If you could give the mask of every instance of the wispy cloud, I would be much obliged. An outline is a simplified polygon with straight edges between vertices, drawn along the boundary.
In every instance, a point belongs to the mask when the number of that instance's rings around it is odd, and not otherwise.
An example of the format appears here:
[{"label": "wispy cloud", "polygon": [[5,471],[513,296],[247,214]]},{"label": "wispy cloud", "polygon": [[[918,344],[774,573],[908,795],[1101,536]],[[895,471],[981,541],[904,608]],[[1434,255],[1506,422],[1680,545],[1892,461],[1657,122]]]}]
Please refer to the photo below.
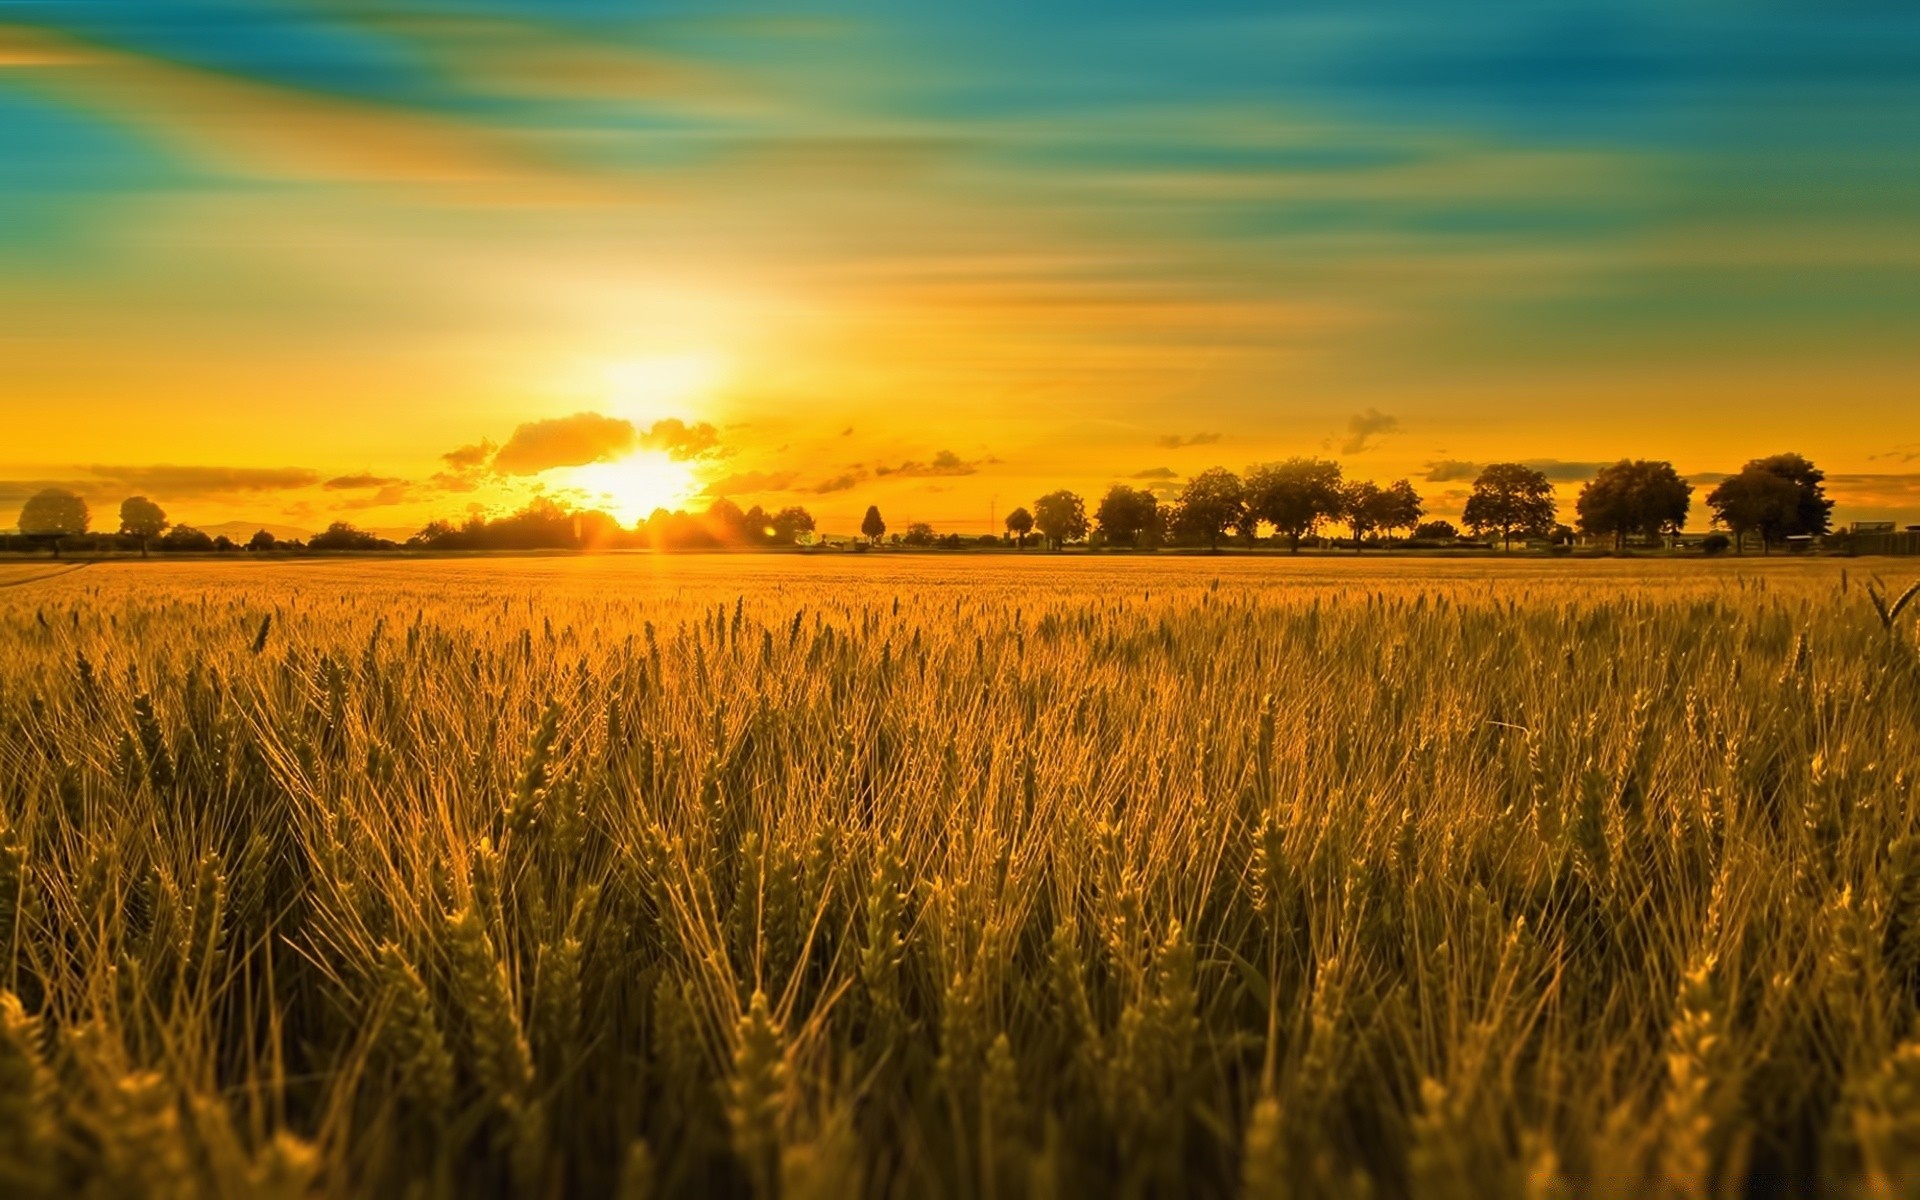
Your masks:
[{"label": "wispy cloud", "polygon": [[309,487],[320,481],[319,473],[309,469],[206,466],[186,466],[162,464],[150,466],[122,466],[94,465],[83,468],[100,486],[124,488],[159,498],[182,498],[289,490]]},{"label": "wispy cloud", "polygon": [[1220,442],[1222,435],[1216,432],[1201,432],[1188,435],[1171,434],[1159,436],[1156,440],[1156,444],[1164,448],[1171,449],[1214,444]]},{"label": "wispy cloud", "polygon": [[[1522,459],[1522,465],[1540,471],[1551,483],[1580,482],[1591,478],[1608,463],[1595,461],[1568,461],[1548,458]],[[1430,460],[1426,465],[1425,480],[1438,483],[1471,481],[1478,476],[1486,464],[1455,459]]]},{"label": "wispy cloud", "polygon": [[910,460],[896,465],[879,465],[874,468],[874,475],[882,477],[928,477],[973,475],[983,466],[995,464],[1000,460],[989,455],[978,459],[966,460],[952,450],[939,450],[929,461]]},{"label": "wispy cloud", "polygon": [[331,491],[373,489],[381,489],[405,485],[408,481],[402,478],[381,476],[366,472],[339,476],[327,480],[321,485],[323,489]]}]

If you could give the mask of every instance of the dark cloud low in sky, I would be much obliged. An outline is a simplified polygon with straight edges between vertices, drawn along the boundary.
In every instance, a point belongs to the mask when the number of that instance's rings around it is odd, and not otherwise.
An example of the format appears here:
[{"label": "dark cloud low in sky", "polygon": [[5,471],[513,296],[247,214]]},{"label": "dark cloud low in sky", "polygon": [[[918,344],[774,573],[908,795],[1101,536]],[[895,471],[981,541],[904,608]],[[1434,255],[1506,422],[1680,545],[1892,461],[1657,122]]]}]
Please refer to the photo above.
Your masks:
[{"label": "dark cloud low in sky", "polygon": [[326,480],[321,486],[326,490],[334,491],[347,490],[386,489],[406,484],[406,480],[400,478],[376,475],[368,472],[344,475]]},{"label": "dark cloud low in sky", "polygon": [[[1540,471],[1549,481],[1557,483],[1578,482],[1592,478],[1607,463],[1570,461],[1542,458],[1522,460],[1522,465]],[[1454,459],[1441,459],[1427,462],[1425,478],[1428,482],[1440,483],[1453,482],[1469,482],[1476,478],[1486,464]]]},{"label": "dark cloud low in sky", "polygon": [[313,486],[320,478],[319,472],[301,468],[268,468],[161,465],[147,466],[89,466],[83,469],[102,486],[126,488],[130,493],[146,494],[154,498],[189,498],[202,496],[289,490]]},{"label": "dark cloud low in sky", "polygon": [[1347,437],[1340,447],[1343,454],[1360,454],[1376,445],[1379,436],[1399,431],[1398,418],[1370,407],[1360,413],[1355,414],[1349,419]]},{"label": "dark cloud low in sky", "polygon": [[1156,439],[1156,444],[1164,448],[1177,449],[1186,447],[1216,444],[1221,440],[1221,433],[1202,432],[1189,435],[1167,434]]},{"label": "dark cloud low in sky", "polygon": [[953,451],[943,449],[935,454],[931,460],[925,462],[910,460],[896,466],[882,465],[876,467],[874,474],[884,477],[929,477],[970,475],[975,473],[983,466],[997,463],[999,459],[989,456],[974,460],[965,460]]}]

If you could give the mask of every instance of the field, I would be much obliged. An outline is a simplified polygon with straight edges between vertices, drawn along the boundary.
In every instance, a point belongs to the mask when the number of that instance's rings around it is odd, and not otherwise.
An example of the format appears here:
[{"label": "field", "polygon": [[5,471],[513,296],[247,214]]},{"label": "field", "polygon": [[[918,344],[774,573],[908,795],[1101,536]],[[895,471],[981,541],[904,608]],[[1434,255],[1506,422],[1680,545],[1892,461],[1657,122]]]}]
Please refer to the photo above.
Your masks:
[{"label": "field", "polygon": [[47,564],[0,567],[0,1194],[138,1196],[1483,1196],[1913,1193],[1920,1184],[1920,680],[1912,604],[1888,630],[1860,573],[1831,562],[1562,562],[1055,558],[657,558],[104,564],[45,579]]}]

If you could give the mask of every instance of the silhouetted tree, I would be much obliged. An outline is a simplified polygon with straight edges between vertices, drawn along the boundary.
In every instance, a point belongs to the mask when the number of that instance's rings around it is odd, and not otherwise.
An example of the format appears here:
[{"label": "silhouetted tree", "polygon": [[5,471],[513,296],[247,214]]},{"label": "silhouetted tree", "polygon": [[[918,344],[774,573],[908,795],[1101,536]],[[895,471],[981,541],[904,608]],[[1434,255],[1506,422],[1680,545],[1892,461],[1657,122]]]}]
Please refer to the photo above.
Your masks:
[{"label": "silhouetted tree", "polygon": [[920,547],[933,545],[936,537],[935,532],[930,523],[922,522],[914,522],[909,524],[902,540],[904,545]]},{"label": "silhouetted tree", "polygon": [[1748,532],[1759,532],[1763,553],[1797,524],[1800,491],[1791,480],[1765,469],[1756,460],[1721,482],[1708,494],[1706,502],[1714,514],[1714,520],[1732,531],[1736,553],[1742,552]]},{"label": "silhouetted tree", "polygon": [[1143,536],[1156,528],[1159,517],[1157,500],[1151,492],[1122,484],[1114,484],[1100,502],[1095,514],[1095,520],[1100,531],[1109,542],[1133,547],[1139,544]]},{"label": "silhouetted tree", "polygon": [[803,534],[811,534],[815,529],[815,519],[804,507],[791,506],[781,510],[772,516],[770,523],[773,531],[772,538],[778,544],[789,545],[796,544]]},{"label": "silhouetted tree", "polygon": [[1557,510],[1552,485],[1543,472],[1519,463],[1490,463],[1476,478],[1463,514],[1464,523],[1479,534],[1497,533],[1508,550],[1513,534],[1544,536],[1551,530]]},{"label": "silhouetted tree", "polygon": [[1417,540],[1451,540],[1458,537],[1459,531],[1452,523],[1443,519],[1421,522],[1413,529],[1413,537]]},{"label": "silhouetted tree", "polygon": [[[349,522],[339,520],[330,524],[326,530],[310,539],[308,544],[311,549],[331,551],[364,551],[393,549],[392,543],[369,532],[360,530]],[[537,498],[536,503],[544,498]]]},{"label": "silhouetted tree", "polygon": [[861,531],[873,544],[878,544],[882,536],[886,531],[886,526],[877,506],[869,506],[861,524]]},{"label": "silhouetted tree", "polygon": [[1088,531],[1088,523],[1082,498],[1069,490],[1061,489],[1041,497],[1035,502],[1033,517],[1035,525],[1056,550],[1062,548],[1066,542],[1085,537]]},{"label": "silhouetted tree", "polygon": [[1392,483],[1383,490],[1379,516],[1379,526],[1391,536],[1394,531],[1402,529],[1411,530],[1417,526],[1424,512],[1424,507],[1422,499],[1410,481],[1403,478]]},{"label": "silhouetted tree", "polygon": [[1724,480],[1706,497],[1717,521],[1732,529],[1737,552],[1743,548],[1746,532],[1759,532],[1764,554],[1773,542],[1795,535],[1817,536],[1829,531],[1833,502],[1824,494],[1824,473],[1798,453],[1785,453],[1749,461],[1739,473]]},{"label": "silhouetted tree", "polygon": [[1183,537],[1205,542],[1211,551],[1216,551],[1229,530],[1243,525],[1247,515],[1244,485],[1238,476],[1222,467],[1214,467],[1200,472],[1188,481],[1173,508],[1171,525]]},{"label": "silhouetted tree", "polygon": [[250,551],[261,552],[275,550],[279,540],[270,532],[263,528],[256,531],[245,546]]},{"label": "silhouetted tree", "polygon": [[174,525],[159,541],[160,549],[170,553],[203,553],[210,552],[215,549],[213,537],[198,529],[187,525]]},{"label": "silhouetted tree", "polygon": [[1364,537],[1380,525],[1385,504],[1385,494],[1379,486],[1371,481],[1352,481],[1343,487],[1342,512],[1352,532],[1356,553],[1361,550]]},{"label": "silhouetted tree", "polygon": [[69,490],[58,488],[47,488],[30,497],[23,506],[18,519],[19,532],[28,538],[48,544],[54,557],[58,558],[62,539],[87,533],[91,515],[84,500]]},{"label": "silhouetted tree", "polygon": [[1581,530],[1592,536],[1612,536],[1617,548],[1631,535],[1638,534],[1651,539],[1682,529],[1689,509],[1692,489],[1669,462],[1623,459],[1604,468],[1583,487],[1575,504]]},{"label": "silhouetted tree", "polygon": [[1023,550],[1026,537],[1030,535],[1034,527],[1034,518],[1026,507],[1016,507],[1006,518],[1004,523],[1007,530],[1015,536],[1018,549]]},{"label": "silhouetted tree", "polygon": [[1272,525],[1278,533],[1288,538],[1290,550],[1296,554],[1301,538],[1313,532],[1322,521],[1340,518],[1345,508],[1341,464],[1331,460],[1297,457],[1278,463],[1264,464],[1250,468],[1245,487],[1246,504],[1251,515]]},{"label": "silhouetted tree", "polygon": [[137,541],[143,558],[148,556],[149,543],[166,529],[170,522],[161,507],[146,497],[136,496],[124,499],[120,507],[120,533]]}]

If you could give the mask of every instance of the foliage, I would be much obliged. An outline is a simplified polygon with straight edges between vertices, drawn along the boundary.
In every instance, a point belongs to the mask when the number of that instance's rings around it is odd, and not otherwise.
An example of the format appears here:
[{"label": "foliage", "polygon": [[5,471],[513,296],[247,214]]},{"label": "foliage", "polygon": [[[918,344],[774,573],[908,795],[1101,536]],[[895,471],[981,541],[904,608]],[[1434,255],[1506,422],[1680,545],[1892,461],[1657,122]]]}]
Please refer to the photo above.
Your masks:
[{"label": "foliage", "polygon": [[1014,534],[1018,549],[1024,549],[1026,539],[1031,533],[1034,527],[1034,518],[1026,507],[1017,507],[1005,517],[1005,526],[1009,533]]},{"label": "foliage", "polygon": [[1828,531],[1833,502],[1824,495],[1824,474],[1801,455],[1788,453],[1749,461],[1740,472],[1721,481],[1706,498],[1715,520],[1733,532],[1736,550],[1743,549],[1747,533],[1759,533],[1763,551],[1788,537],[1818,535]]},{"label": "foliage", "polygon": [[1058,550],[1068,542],[1081,539],[1087,535],[1089,527],[1082,498],[1069,490],[1061,489],[1042,496],[1033,505],[1033,521],[1040,534]]},{"label": "foliage", "polygon": [[1245,490],[1239,477],[1224,468],[1216,467],[1202,471],[1187,483],[1174,510],[1173,524],[1176,531],[1188,537],[1203,541],[1212,549],[1216,549],[1228,530],[1243,524],[1248,514]]},{"label": "foliage", "polygon": [[1592,536],[1611,536],[1618,548],[1633,534],[1651,540],[1683,529],[1690,504],[1692,489],[1669,462],[1623,459],[1600,470],[1594,479],[1584,485],[1577,499],[1576,509],[1581,530]]},{"label": "foliage", "polygon": [[1158,501],[1152,492],[1122,484],[1114,484],[1100,502],[1095,515],[1098,530],[1110,543],[1132,547],[1151,543],[1159,531],[1160,515]]},{"label": "foliage", "polygon": [[1456,539],[1459,535],[1459,530],[1450,522],[1442,519],[1419,522],[1413,531],[1413,537],[1417,540],[1443,541]]},{"label": "foliage", "polygon": [[124,535],[137,539],[143,544],[161,535],[170,523],[166,514],[159,505],[147,498],[138,496],[125,498],[120,507],[120,532]]},{"label": "foliage", "polygon": [[1314,532],[1322,521],[1337,519],[1344,514],[1345,495],[1340,464],[1331,460],[1297,457],[1281,462],[1250,467],[1246,478],[1245,499],[1250,516],[1273,526],[1279,535],[1287,537],[1291,551],[1297,552],[1302,539]]},{"label": "foliage", "polygon": [[869,506],[862,520],[861,529],[862,534],[872,542],[877,544],[886,531],[886,526],[877,506]]},{"label": "foliage", "polygon": [[85,501],[72,491],[60,488],[46,488],[32,495],[22,507],[17,524],[21,533],[29,537],[53,539],[84,534],[89,527],[90,515]]},{"label": "foliage", "polygon": [[1463,512],[1464,524],[1478,535],[1498,535],[1505,547],[1510,548],[1513,535],[1545,537],[1553,528],[1557,509],[1553,486],[1542,471],[1519,463],[1490,463],[1476,478]]}]

